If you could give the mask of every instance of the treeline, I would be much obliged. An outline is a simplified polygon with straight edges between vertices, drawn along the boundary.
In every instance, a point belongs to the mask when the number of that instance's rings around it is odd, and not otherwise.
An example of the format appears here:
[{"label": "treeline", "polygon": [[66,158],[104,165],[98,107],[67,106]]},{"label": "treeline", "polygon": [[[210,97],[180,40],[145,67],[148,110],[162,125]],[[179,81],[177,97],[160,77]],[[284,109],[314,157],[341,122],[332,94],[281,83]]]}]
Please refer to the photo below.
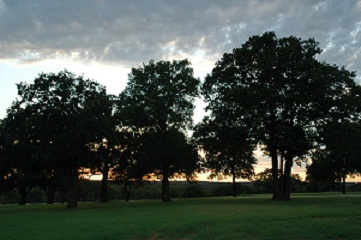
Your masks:
[{"label": "treeline", "polygon": [[[177,181],[170,184],[170,194],[171,198],[196,198],[215,197],[234,196],[234,189],[231,183],[223,182],[202,182],[190,183]],[[340,183],[318,183],[301,181],[298,177],[291,177],[291,193],[333,192],[341,190]],[[161,194],[161,183],[154,181],[147,181],[134,183],[131,199],[137,200],[152,199],[158,199]],[[99,202],[101,194],[101,181],[96,181],[80,180],[79,184],[78,197],[79,202]],[[272,182],[269,180],[262,180],[258,179],[252,182],[244,182],[236,184],[236,195],[263,194],[272,193]],[[108,187],[108,198],[111,200],[126,200],[126,192],[123,185],[111,181]],[[37,186],[27,195],[27,203],[47,203],[47,197],[44,190]],[[0,195],[0,205],[6,206],[8,204],[18,204],[21,199],[20,194],[16,191],[8,191]],[[54,203],[59,203],[64,204],[67,198],[66,192],[57,192],[54,197]],[[347,191],[354,192],[361,192],[361,184],[348,183],[347,187]]]},{"label": "treeline", "polygon": [[[279,38],[272,32],[267,32],[261,36],[253,36],[239,48],[224,54],[203,82],[193,76],[193,70],[188,60],[150,62],[138,68],[132,68],[125,90],[118,96],[107,95],[105,87],[94,81],[73,74],[65,70],[59,73],[42,73],[30,84],[18,83],[18,97],[7,111],[7,115],[0,123],[0,194],[16,188],[21,196],[21,204],[25,204],[29,193],[35,186],[46,191],[47,203],[53,203],[57,192],[66,196],[67,208],[76,208],[79,197],[79,177],[82,169],[102,172],[100,202],[108,202],[108,181],[110,169],[114,180],[123,184],[126,200],[130,198],[132,184],[155,176],[161,179],[161,199],[166,202],[171,200],[169,179],[178,175],[191,182],[198,173],[211,169],[211,178],[221,174],[233,177],[233,195],[237,194],[235,178],[253,178],[256,161],[254,151],[259,145],[272,162],[271,175],[273,199],[290,199],[293,163],[300,164],[308,159],[313,159],[307,169],[309,181],[345,181],[346,176],[359,174],[361,170],[360,153],[361,149],[360,100],[361,87],[355,81],[356,74],[344,68],[318,61],[315,57],[322,52],[314,39],[301,40],[295,37]],[[194,127],[192,120],[195,97],[204,97],[210,115]],[[188,138],[186,132],[193,130],[193,136]]]}]

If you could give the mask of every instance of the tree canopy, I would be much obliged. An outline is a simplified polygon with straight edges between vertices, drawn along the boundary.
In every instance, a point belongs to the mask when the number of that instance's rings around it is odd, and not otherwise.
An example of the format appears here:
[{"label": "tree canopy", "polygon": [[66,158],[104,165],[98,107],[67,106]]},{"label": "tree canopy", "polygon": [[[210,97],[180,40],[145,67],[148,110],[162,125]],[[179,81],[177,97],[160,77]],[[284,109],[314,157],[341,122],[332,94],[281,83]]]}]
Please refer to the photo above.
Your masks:
[{"label": "tree canopy", "polygon": [[[274,32],[267,32],[261,36],[250,37],[240,48],[236,48],[230,53],[225,53],[222,59],[217,62],[211,74],[206,77],[202,90],[212,116],[217,125],[223,126],[236,125],[249,127],[253,135],[264,147],[265,153],[272,158],[273,188],[273,199],[290,199],[290,175],[294,159],[304,157],[314,146],[314,139],[317,135],[318,127],[335,119],[350,118],[350,110],[349,99],[356,96],[354,90],[356,86],[354,79],[355,73],[317,60],[316,55],[321,53],[318,43],[312,39],[304,40],[294,37],[277,38]],[[279,166],[282,170],[279,176]],[[277,160],[281,155],[281,162]]]},{"label": "tree canopy", "polygon": [[[105,88],[101,85],[89,79],[85,79],[81,76],[77,77],[73,74],[65,70],[57,74],[51,73],[50,74],[42,73],[35,79],[33,84],[22,83],[18,84],[18,91],[19,99],[16,100],[8,111],[8,115],[6,119],[9,131],[6,134],[18,143],[13,146],[25,146],[28,148],[35,144],[40,152],[39,159],[45,164],[47,164],[47,173],[51,176],[60,174],[68,190],[68,207],[73,208],[77,207],[77,184],[79,176],[79,168],[87,166],[90,152],[88,144],[103,138],[100,134],[103,131],[97,128],[102,117],[105,113],[97,102],[106,97]],[[32,158],[34,154],[30,153],[26,155]]]},{"label": "tree canopy", "polygon": [[[152,171],[156,169],[162,177],[162,201],[170,201],[169,186],[168,178],[175,172],[183,168],[183,163],[187,162],[186,158],[181,160],[178,156],[184,156],[182,150],[188,150],[192,152],[191,148],[182,149],[186,141],[182,136],[187,128],[192,127],[192,119],[194,107],[193,103],[198,94],[199,80],[193,76],[193,71],[188,60],[172,61],[162,61],[156,62],[152,60],[149,63],[137,68],[132,68],[132,72],[129,75],[129,81],[125,89],[120,96],[119,117],[121,126],[128,126],[134,131],[143,135],[143,144],[139,149],[155,157],[150,158],[147,154],[140,154],[140,156],[148,156]],[[175,142],[181,146],[176,147]],[[153,145],[156,145],[154,152]]]},{"label": "tree canopy", "polygon": [[250,179],[254,174],[253,165],[257,163],[257,159],[253,155],[257,143],[250,137],[248,129],[245,127],[240,127],[229,125],[226,127],[217,125],[213,120],[206,117],[203,122],[197,125],[194,132],[193,137],[196,142],[199,146],[201,151],[203,151],[204,155],[202,167],[210,170],[211,172],[210,178],[217,177],[219,174],[232,176],[233,188],[233,195],[236,196],[236,183],[235,179],[242,178]]},{"label": "tree canopy", "polygon": [[322,141],[321,146],[313,155],[311,165],[307,167],[307,174],[309,178],[317,182],[336,182],[334,181],[342,182],[342,194],[346,193],[345,181],[347,176],[361,175],[361,127],[359,123],[351,122],[347,122],[345,123],[330,123],[324,127],[320,133]]},{"label": "tree canopy", "polygon": [[[360,150],[361,88],[355,81],[356,73],[334,65],[319,61],[317,57],[322,51],[314,39],[303,40],[294,36],[278,38],[274,32],[267,32],[260,36],[252,36],[243,44],[229,53],[225,53],[202,84],[194,75],[189,60],[151,61],[131,70],[126,88],[118,97],[107,95],[105,87],[94,81],[64,70],[58,73],[42,73],[30,84],[22,82],[17,85],[18,97],[9,108],[6,116],[0,123],[0,193],[16,187],[22,196],[21,204],[25,204],[27,195],[34,186],[39,186],[46,191],[49,203],[53,202],[55,191],[67,192],[69,208],[77,208],[79,169],[86,168],[103,173],[101,201],[107,202],[108,176],[111,168],[116,179],[124,184],[126,200],[129,200],[131,183],[142,179],[149,174],[154,174],[162,180],[162,201],[170,201],[169,179],[180,173],[190,180],[200,168],[210,168],[213,174],[232,175],[235,195],[235,178],[250,178],[254,173],[253,166],[258,160],[252,155],[256,147],[261,147],[263,153],[271,158],[272,168],[265,173],[272,185],[273,199],[290,199],[292,170],[293,164],[300,164],[308,157],[313,157],[313,164],[307,168],[312,178],[345,179],[347,175],[360,174]],[[192,120],[195,100],[201,93],[204,97],[210,115],[194,128]],[[202,161],[198,159],[199,148],[206,153]],[[188,130],[194,130],[193,139],[187,137]]]}]

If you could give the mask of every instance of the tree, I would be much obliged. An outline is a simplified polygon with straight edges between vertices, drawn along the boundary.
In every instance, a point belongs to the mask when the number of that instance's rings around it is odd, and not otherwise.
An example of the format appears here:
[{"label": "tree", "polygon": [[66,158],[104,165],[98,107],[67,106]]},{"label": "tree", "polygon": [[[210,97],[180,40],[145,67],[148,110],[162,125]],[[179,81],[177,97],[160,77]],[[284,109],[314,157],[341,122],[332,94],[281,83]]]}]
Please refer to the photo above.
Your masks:
[{"label": "tree", "polygon": [[8,176],[8,180],[12,181],[17,187],[22,198],[21,204],[25,204],[27,195],[33,187],[37,185],[44,189],[47,195],[47,203],[54,203],[55,193],[60,180],[56,165],[53,149],[50,138],[48,121],[41,114],[36,107],[30,106],[24,107],[21,102],[15,101],[9,109],[7,116],[4,120],[4,133],[7,139],[6,143],[4,147],[6,154],[5,160],[12,170]]},{"label": "tree", "polygon": [[11,173],[12,169],[10,165],[10,161],[8,161],[7,152],[7,147],[6,149],[7,144],[7,140],[5,132],[5,120],[0,120],[0,194],[14,188],[10,181],[9,176]]},{"label": "tree", "polygon": [[[264,171],[257,174],[255,176],[253,183],[254,187],[262,187],[262,193],[264,192],[263,189],[264,189],[266,193],[268,193],[272,192],[272,188],[273,178],[272,170],[268,168],[267,167]],[[294,192],[297,185],[299,188],[302,184],[302,180],[301,177],[297,174],[291,174],[290,179],[291,177],[291,189],[294,189]]]},{"label": "tree", "polygon": [[116,129],[117,121],[114,115],[116,107],[115,103],[118,99],[112,95],[106,95],[108,96],[103,96],[96,101],[92,101],[92,106],[89,110],[89,114],[93,116],[98,116],[97,120],[97,124],[92,128],[94,135],[94,139],[97,139],[97,142],[93,142],[89,144],[89,148],[93,151],[94,154],[90,164],[91,169],[95,171],[99,171],[102,173],[101,188],[101,193],[100,195],[102,203],[108,203],[108,183],[109,173],[110,169],[114,167],[116,163],[115,160],[119,152],[118,149],[122,137],[123,137],[121,133]]},{"label": "tree", "polygon": [[142,182],[151,170],[145,161],[145,158],[139,157],[140,139],[140,134],[136,134],[135,132],[128,128],[124,128],[120,130],[123,137],[122,140],[123,140],[119,146],[118,153],[116,159],[116,163],[113,170],[113,176],[116,182],[123,184],[124,190],[125,201],[127,202],[131,199],[132,186],[133,182]]},{"label": "tree", "polygon": [[253,151],[257,143],[250,138],[246,127],[234,126],[230,124],[226,127],[222,128],[214,123],[215,122],[207,117],[202,122],[196,126],[193,136],[196,140],[197,144],[200,145],[205,154],[203,168],[212,169],[211,178],[216,176],[219,174],[232,176],[233,196],[237,197],[236,186],[236,178],[246,178],[250,179],[254,173],[253,165],[256,164],[257,160],[253,155]]},{"label": "tree", "polygon": [[264,171],[257,174],[256,174],[255,178],[253,182],[254,187],[261,187],[262,189],[262,193],[263,193],[265,189],[265,192],[268,193],[272,192],[272,187],[273,179],[272,170],[268,168],[267,167]]},{"label": "tree", "polygon": [[[88,144],[94,142],[99,142],[99,138],[97,126],[99,119],[105,114],[101,111],[94,111],[99,105],[95,103],[106,96],[105,87],[82,76],[77,77],[73,74],[65,70],[57,74],[52,73],[48,74],[42,73],[35,79],[33,84],[22,83],[18,84],[18,94],[20,99],[15,102],[8,112],[9,117],[16,119],[19,113],[23,111],[29,112],[24,120],[27,123],[25,131],[31,138],[30,140],[36,141],[42,149],[46,149],[47,154],[41,155],[41,159],[49,162],[48,157],[52,157],[49,172],[55,172],[56,175],[60,175],[68,191],[68,208],[76,208],[78,199],[77,193],[78,189],[79,172],[79,168],[84,167],[89,167],[89,160],[92,154],[89,150]],[[24,131],[17,127],[13,127],[12,131],[14,135],[24,135]]]},{"label": "tree", "polygon": [[162,200],[166,202],[170,201],[169,182],[169,178],[172,178],[176,174],[180,175],[184,173],[188,179],[192,178],[193,172],[197,169],[198,155],[196,147],[187,140],[185,134],[176,130],[169,130],[165,132],[159,132],[145,133],[141,136],[137,159],[140,159],[149,171],[162,178]]},{"label": "tree", "polygon": [[[171,136],[178,135],[173,132],[184,131],[192,125],[193,105],[194,98],[198,96],[198,90],[199,80],[193,77],[193,71],[188,60],[182,60],[173,62],[165,61],[156,62],[152,61],[142,67],[132,69],[127,87],[120,96],[120,113],[118,116],[121,122],[120,126],[127,126],[137,133],[146,134],[147,138],[160,138],[153,140],[159,143],[160,148],[155,153],[158,157],[153,158],[153,169],[158,169],[162,179],[162,201],[170,201],[169,186],[170,168],[173,166],[169,165],[174,154],[169,151],[165,151],[168,144],[167,139]],[[177,165],[173,165],[176,169]]]},{"label": "tree", "polygon": [[359,123],[351,122],[345,122],[341,123],[337,122],[328,124],[320,131],[323,146],[315,153],[311,164],[307,169],[307,175],[317,182],[333,182],[337,181],[342,183],[342,193],[346,194],[346,177],[361,174],[361,126]]},{"label": "tree", "polygon": [[[261,36],[253,36],[239,48],[235,48],[232,53],[225,53],[222,59],[218,62],[210,75],[206,77],[202,90],[212,116],[217,125],[225,126],[229,123],[248,126],[253,136],[264,148],[265,153],[271,157],[273,180],[273,199],[290,199],[290,177],[294,160],[304,158],[314,146],[318,128],[333,119],[350,118],[350,107],[348,99],[354,97],[354,90],[356,86],[354,79],[356,73],[316,60],[315,55],[322,53],[317,42],[312,39],[304,40],[294,37],[277,38],[274,32],[267,32]],[[224,114],[231,111],[233,114]],[[279,167],[282,171],[280,174]]]},{"label": "tree", "polygon": [[320,149],[315,153],[313,154],[312,159],[312,164],[306,166],[306,176],[307,174],[306,180],[311,184],[312,190],[317,192],[326,190],[335,189],[335,181],[341,180],[337,175],[338,169],[335,168],[339,167],[335,164],[331,164],[334,160],[329,159],[326,151]]},{"label": "tree", "polygon": [[17,109],[16,113],[14,109],[19,105],[15,102],[12,107],[8,111],[8,116],[3,121],[3,125],[2,134],[4,135],[3,148],[4,154],[2,164],[7,169],[5,177],[8,183],[11,182],[14,188],[18,189],[20,196],[20,200],[19,205],[25,205],[27,201],[27,196],[32,189],[39,183],[41,170],[40,157],[41,152],[39,147],[40,141],[34,137],[30,129],[33,129],[34,120],[37,119],[36,114],[32,115],[32,111],[30,108],[24,109]]}]

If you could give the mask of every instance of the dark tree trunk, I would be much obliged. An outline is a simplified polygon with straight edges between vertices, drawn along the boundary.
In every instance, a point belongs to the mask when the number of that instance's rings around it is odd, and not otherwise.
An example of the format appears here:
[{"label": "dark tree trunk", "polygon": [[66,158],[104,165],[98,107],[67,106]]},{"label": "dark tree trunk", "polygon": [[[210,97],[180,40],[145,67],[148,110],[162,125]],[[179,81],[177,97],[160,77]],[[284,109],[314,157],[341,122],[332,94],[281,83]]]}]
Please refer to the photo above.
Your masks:
[{"label": "dark tree trunk", "polygon": [[47,196],[47,204],[54,204],[55,200],[55,196],[56,190],[51,188],[48,188],[46,192]]},{"label": "dark tree trunk", "polygon": [[281,200],[282,198],[282,194],[280,187],[278,175],[278,163],[277,150],[275,149],[271,149],[270,152],[272,164],[272,187],[273,195],[272,200]]},{"label": "dark tree trunk", "polygon": [[163,168],[163,172],[162,185],[162,201],[165,202],[171,202],[170,192],[169,183],[169,176],[168,171]]},{"label": "dark tree trunk", "polygon": [[283,175],[284,171],[284,154],[282,151],[281,155],[280,164],[280,174]]},{"label": "dark tree trunk", "polygon": [[78,202],[78,184],[79,178],[77,168],[76,171],[73,171],[69,174],[71,175],[70,178],[68,193],[68,197],[67,206],[66,208],[72,209],[73,208],[77,208]]},{"label": "dark tree trunk", "polygon": [[106,166],[102,169],[102,173],[101,190],[101,203],[107,203],[108,201],[108,176],[109,168],[110,167]]},{"label": "dark tree trunk", "polygon": [[346,174],[343,174],[342,177],[342,194],[346,194]]},{"label": "dark tree trunk", "polygon": [[232,183],[233,197],[237,197],[236,181],[236,179],[234,167],[232,167]]},{"label": "dark tree trunk", "polygon": [[26,205],[27,201],[27,196],[29,192],[26,187],[19,187],[18,190],[21,198],[20,199],[19,205]]},{"label": "dark tree trunk", "polygon": [[282,195],[282,199],[283,197],[284,181],[284,154],[282,151],[280,161],[279,179],[278,182],[279,180],[279,186],[280,192]]},{"label": "dark tree trunk", "polygon": [[132,187],[132,181],[128,182],[128,180],[125,180],[124,185],[125,197],[125,201],[128,202],[130,200]]},{"label": "dark tree trunk", "polygon": [[291,171],[293,163],[293,156],[287,154],[285,164],[285,169],[283,177],[283,199],[286,200],[290,200],[291,186]]},{"label": "dark tree trunk", "polygon": [[60,200],[61,204],[64,204],[66,200],[66,196],[65,191],[62,191],[60,195]]}]

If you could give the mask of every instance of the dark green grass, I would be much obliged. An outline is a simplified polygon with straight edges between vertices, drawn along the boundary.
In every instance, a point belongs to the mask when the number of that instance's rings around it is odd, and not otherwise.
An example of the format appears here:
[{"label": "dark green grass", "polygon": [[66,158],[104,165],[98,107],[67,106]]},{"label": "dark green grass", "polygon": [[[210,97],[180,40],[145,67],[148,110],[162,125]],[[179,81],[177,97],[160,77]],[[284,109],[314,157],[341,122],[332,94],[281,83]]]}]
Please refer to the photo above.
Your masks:
[{"label": "dark green grass", "polygon": [[361,194],[353,194],[342,196],[338,194],[298,194],[293,196],[293,200],[277,202],[269,200],[271,195],[246,195],[248,197],[228,198],[176,199],[169,203],[163,203],[158,200],[135,201],[127,203],[123,202],[112,202],[107,204],[93,203],[80,204],[78,210],[67,210],[64,205],[57,204],[52,206],[42,204],[25,206],[0,206],[0,239],[8,240],[15,239],[109,239],[251,239],[361,239]]}]

